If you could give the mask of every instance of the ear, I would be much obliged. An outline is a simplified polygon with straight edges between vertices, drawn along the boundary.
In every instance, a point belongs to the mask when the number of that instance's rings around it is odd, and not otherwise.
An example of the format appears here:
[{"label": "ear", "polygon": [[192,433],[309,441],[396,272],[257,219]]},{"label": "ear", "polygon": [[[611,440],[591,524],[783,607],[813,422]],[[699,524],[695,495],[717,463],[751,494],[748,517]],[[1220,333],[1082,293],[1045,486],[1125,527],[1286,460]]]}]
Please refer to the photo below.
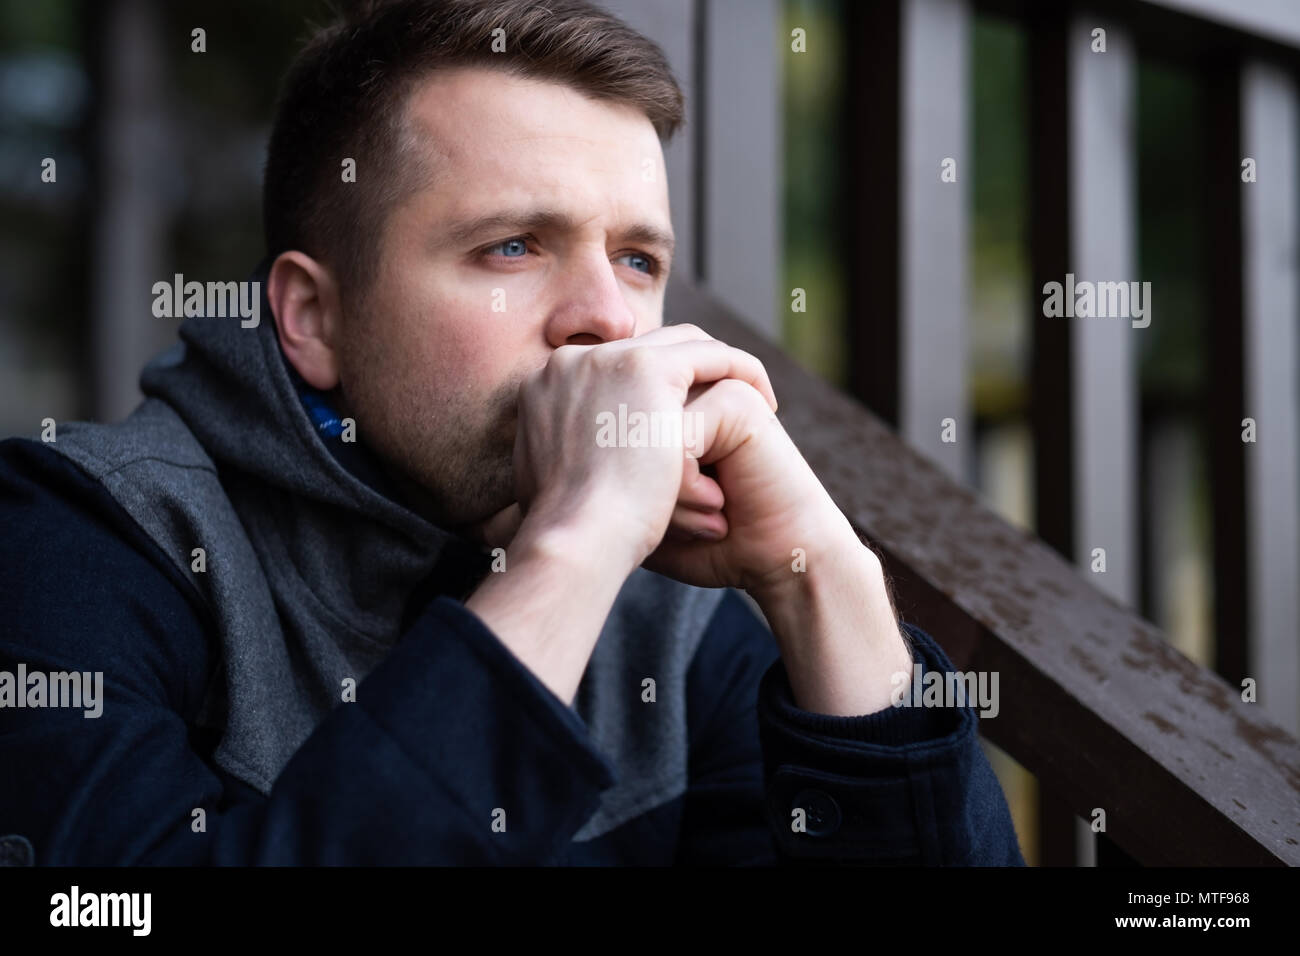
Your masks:
[{"label": "ear", "polygon": [[323,392],[331,390],[339,384],[338,343],[342,317],[338,283],[330,270],[322,263],[298,251],[287,251],[276,257],[269,274],[267,293],[273,314],[281,347],[287,359],[307,383]]}]

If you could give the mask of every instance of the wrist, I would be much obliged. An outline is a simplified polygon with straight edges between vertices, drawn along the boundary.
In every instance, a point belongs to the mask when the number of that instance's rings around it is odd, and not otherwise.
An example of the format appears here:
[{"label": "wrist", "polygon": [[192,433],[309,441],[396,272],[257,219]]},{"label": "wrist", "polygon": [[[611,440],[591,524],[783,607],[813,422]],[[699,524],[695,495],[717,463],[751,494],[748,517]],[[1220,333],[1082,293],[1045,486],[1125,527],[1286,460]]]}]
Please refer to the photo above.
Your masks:
[{"label": "wrist", "polygon": [[847,521],[836,512],[841,521],[833,523],[833,529],[805,535],[784,566],[744,589],[761,608],[777,607],[789,603],[806,603],[825,596],[836,589],[836,581],[853,582],[854,587],[878,582],[880,590],[884,592],[883,569],[875,553],[862,542]]},{"label": "wrist", "polygon": [[[581,524],[529,524],[526,518],[506,550],[504,569],[490,574],[464,603],[522,663],[566,704],[571,706],[585,668],[607,617],[629,572],[600,554]],[[575,583],[580,587],[580,597],[575,600]]]},{"label": "wrist", "polygon": [[790,630],[808,631],[807,622],[852,603],[860,609],[869,609],[871,622],[878,624],[886,618],[891,629],[897,625],[880,561],[872,550],[855,538],[852,542],[825,549],[808,549],[802,561],[802,570],[792,571],[766,583],[762,588],[752,588],[747,591],[769,618],[790,624]]},{"label": "wrist", "polygon": [[912,656],[895,615],[879,558],[854,536],[854,546],[832,549],[809,555],[807,570],[754,595],[778,642],[797,705],[813,713],[852,716],[877,712],[889,705],[893,673],[911,671]]},{"label": "wrist", "polygon": [[564,511],[531,511],[525,516],[507,553],[508,558],[523,562],[541,562],[563,570],[570,580],[579,579],[586,581],[616,581],[619,587],[639,564],[628,538],[614,534],[607,516],[593,515],[575,507]]}]

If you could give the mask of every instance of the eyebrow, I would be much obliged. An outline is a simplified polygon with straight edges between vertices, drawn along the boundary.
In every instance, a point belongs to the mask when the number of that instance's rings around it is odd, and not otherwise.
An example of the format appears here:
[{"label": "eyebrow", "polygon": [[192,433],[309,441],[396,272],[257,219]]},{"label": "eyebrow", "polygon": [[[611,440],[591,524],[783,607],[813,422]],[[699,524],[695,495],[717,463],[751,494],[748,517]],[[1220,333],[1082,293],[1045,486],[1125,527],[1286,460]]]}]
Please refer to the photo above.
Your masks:
[{"label": "eyebrow", "polygon": [[[559,210],[547,208],[528,210],[495,212],[452,223],[447,229],[445,235],[452,244],[460,245],[488,232],[527,231],[548,229],[561,231],[577,229],[579,223],[575,218]],[[636,242],[660,247],[670,259],[676,244],[673,234],[651,223],[639,222],[614,230],[620,240]]]}]

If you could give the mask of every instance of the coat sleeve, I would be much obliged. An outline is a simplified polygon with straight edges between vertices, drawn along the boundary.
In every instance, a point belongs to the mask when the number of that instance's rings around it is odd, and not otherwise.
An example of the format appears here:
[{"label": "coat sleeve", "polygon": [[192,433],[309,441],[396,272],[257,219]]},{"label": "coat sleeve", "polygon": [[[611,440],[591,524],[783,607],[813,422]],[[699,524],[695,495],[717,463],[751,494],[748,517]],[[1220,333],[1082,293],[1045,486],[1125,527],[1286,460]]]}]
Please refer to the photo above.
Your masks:
[{"label": "coat sleeve", "polygon": [[0,444],[0,616],[0,672],[103,672],[99,716],[84,709],[0,707],[0,837],[8,847],[30,845],[35,864],[541,864],[561,855],[615,778],[613,768],[595,747],[581,718],[535,678],[471,612],[445,596],[430,603],[387,658],[358,685],[356,703],[339,703],[290,760],[266,796],[210,765],[192,721],[215,662],[197,595],[105,492],[61,458],[29,442]]},{"label": "coat sleeve", "polygon": [[[678,862],[688,864],[777,865],[819,864],[932,865],[1025,865],[1004,796],[978,741],[978,716],[971,706],[942,708],[890,707],[874,714],[850,717],[815,714],[797,708],[773,636],[734,591],[719,604],[688,675],[688,721],[692,741]],[[924,670],[952,671],[952,665],[938,644],[922,629],[904,624],[914,655]],[[796,809],[804,810],[801,830],[795,827]]]}]

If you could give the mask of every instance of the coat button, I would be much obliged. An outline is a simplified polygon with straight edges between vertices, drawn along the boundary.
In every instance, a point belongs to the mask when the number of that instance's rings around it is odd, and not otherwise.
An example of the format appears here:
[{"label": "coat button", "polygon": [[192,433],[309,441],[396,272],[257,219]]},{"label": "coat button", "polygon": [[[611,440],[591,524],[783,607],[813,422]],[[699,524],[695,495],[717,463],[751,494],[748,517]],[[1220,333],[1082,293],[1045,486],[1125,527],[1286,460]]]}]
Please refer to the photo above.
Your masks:
[{"label": "coat button", "polygon": [[804,789],[793,798],[791,809],[802,808],[806,811],[806,833],[811,836],[820,837],[828,836],[838,831],[842,820],[840,808],[832,796],[823,791],[815,789]]}]

